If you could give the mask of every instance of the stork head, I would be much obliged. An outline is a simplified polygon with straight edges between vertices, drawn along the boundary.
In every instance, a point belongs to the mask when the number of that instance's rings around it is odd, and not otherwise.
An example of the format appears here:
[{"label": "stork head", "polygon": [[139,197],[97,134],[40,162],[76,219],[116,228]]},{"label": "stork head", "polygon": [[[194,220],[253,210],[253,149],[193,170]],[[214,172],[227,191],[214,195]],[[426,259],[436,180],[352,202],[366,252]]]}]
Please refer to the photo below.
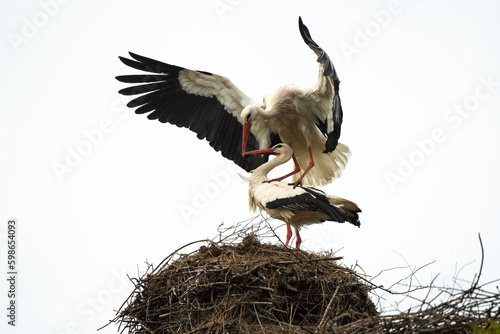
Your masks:
[{"label": "stork head", "polygon": [[244,123],[251,123],[257,120],[259,120],[264,119],[263,112],[264,114],[264,110],[261,106],[255,105],[248,105],[242,110],[241,115],[240,115],[243,122]]},{"label": "stork head", "polygon": [[248,105],[242,110],[241,115],[240,114],[243,124],[242,147],[242,156],[246,155],[245,154],[246,148],[250,132],[251,126],[254,121],[263,119],[263,112],[264,110],[260,107],[256,105]]}]

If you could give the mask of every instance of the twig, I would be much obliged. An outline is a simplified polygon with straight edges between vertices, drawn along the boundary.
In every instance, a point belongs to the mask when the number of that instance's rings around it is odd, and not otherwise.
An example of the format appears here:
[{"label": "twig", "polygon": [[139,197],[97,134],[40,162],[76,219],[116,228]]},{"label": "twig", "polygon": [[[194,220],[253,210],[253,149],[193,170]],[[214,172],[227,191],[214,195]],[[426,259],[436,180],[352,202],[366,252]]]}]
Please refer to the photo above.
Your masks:
[{"label": "twig", "polygon": [[338,285],[328,304],[326,309],[318,326],[318,329],[322,328],[324,323],[326,319],[326,315],[327,315],[333,302],[335,297],[336,297],[339,287]]},{"label": "twig", "polygon": [[484,261],[484,249],[480,233],[478,233],[479,243],[480,241],[481,253],[481,260],[479,272],[477,276],[474,280],[473,278],[473,283],[471,287],[471,291],[473,291],[477,288],[477,284],[478,284],[482,273]]}]

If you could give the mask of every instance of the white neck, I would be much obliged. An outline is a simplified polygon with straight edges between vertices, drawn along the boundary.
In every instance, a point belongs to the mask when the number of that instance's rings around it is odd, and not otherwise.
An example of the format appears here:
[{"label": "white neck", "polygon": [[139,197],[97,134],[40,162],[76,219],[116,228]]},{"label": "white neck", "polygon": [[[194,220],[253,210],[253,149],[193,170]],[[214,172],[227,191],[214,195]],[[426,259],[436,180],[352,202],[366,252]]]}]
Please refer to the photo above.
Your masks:
[{"label": "white neck", "polygon": [[270,171],[276,167],[280,165],[285,163],[292,158],[286,154],[280,154],[273,159],[263,164],[253,171],[250,179],[250,183],[261,183],[268,180],[267,176]]},{"label": "white neck", "polygon": [[261,113],[261,117],[265,120],[269,120],[275,118],[279,113],[279,108],[273,107],[269,108],[267,108],[262,111]]}]

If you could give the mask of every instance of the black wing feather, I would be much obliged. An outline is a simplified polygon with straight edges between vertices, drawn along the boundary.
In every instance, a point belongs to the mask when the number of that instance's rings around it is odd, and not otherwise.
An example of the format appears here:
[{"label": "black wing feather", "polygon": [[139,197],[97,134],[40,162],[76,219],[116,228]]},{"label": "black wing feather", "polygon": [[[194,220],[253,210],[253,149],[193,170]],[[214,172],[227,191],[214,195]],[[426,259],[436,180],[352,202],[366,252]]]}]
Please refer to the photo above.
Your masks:
[{"label": "black wing feather", "polygon": [[301,17],[299,17],[299,29],[304,42],[314,51],[320,54],[317,60],[320,64],[325,64],[325,69],[322,76],[330,76],[333,80],[335,94],[334,94],[332,110],[334,123],[333,131],[329,133],[327,131],[327,125],[325,120],[318,120],[318,127],[323,134],[327,137],[324,153],[332,152],[337,147],[341,132],[341,126],[343,119],[343,112],[339,92],[340,81],[332,61],[324,50],[313,40],[307,27],[303,23]]},{"label": "black wing feather", "polygon": [[[259,155],[241,156],[242,126],[238,119],[227,111],[215,96],[207,97],[188,93],[182,89],[178,78],[179,74],[184,68],[168,64],[135,54],[130,52],[131,59],[118,57],[123,63],[135,69],[148,72],[148,74],[129,75],[117,76],[117,80],[126,83],[139,84],[119,90],[119,93],[125,95],[140,95],[128,102],[127,107],[136,108],[135,112],[139,114],[149,113],[147,117],[152,120],[158,119],[161,123],[170,123],[180,127],[188,128],[197,134],[198,139],[206,139],[216,151],[220,151],[223,156],[231,160],[244,169],[249,172],[267,161],[269,157]],[[247,146],[248,151],[260,148],[254,135],[250,133]],[[271,140],[273,144],[281,141],[277,135],[271,135]],[[212,75],[211,73],[198,71],[205,75]]]},{"label": "black wing feather", "polygon": [[[167,79],[168,75],[148,75],[141,74],[137,75],[127,75],[117,76],[116,79],[122,82],[127,83],[135,83],[152,82],[156,82],[156,81],[160,82]],[[138,86],[136,87],[140,87],[142,86]]]},{"label": "black wing feather", "polygon": [[275,209],[281,207],[296,211],[314,211],[321,212],[329,216],[330,220],[341,223],[348,222],[356,226],[360,226],[358,215],[355,211],[352,218],[348,216],[335,206],[331,204],[326,196],[323,192],[313,188],[303,187],[299,187],[307,192],[293,197],[281,198],[266,203],[266,207],[269,209]]}]

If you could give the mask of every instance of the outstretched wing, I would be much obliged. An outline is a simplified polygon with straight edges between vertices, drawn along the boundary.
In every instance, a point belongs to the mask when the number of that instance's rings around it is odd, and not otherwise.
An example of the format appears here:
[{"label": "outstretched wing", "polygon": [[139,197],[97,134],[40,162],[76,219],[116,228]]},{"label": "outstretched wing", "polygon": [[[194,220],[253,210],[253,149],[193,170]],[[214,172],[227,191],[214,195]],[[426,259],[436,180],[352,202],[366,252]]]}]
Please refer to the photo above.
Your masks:
[{"label": "outstretched wing", "polygon": [[[138,108],[134,111],[138,114],[149,113],[147,117],[152,120],[156,119],[163,123],[170,123],[180,127],[184,127],[196,132],[199,139],[206,139],[216,151],[220,151],[223,156],[233,161],[248,172],[256,168],[268,160],[267,156],[254,155],[242,157],[241,153],[242,135],[242,123],[240,115],[243,108],[250,104],[256,103],[242,92],[228,78],[207,72],[190,70],[177,66],[168,64],[135,54],[129,53],[132,59],[119,57],[123,63],[133,68],[150,73],[118,76],[115,79],[125,83],[138,84],[118,91],[124,95],[140,95],[128,103],[127,107]],[[276,141],[269,127],[261,126],[255,128],[249,137],[247,150],[261,149],[260,144]]]},{"label": "outstretched wing", "polygon": [[308,29],[303,23],[299,16],[299,30],[304,41],[315,53],[318,57],[317,61],[320,63],[318,81],[316,85],[307,90],[303,97],[303,102],[309,105],[308,110],[314,113],[317,121],[316,123],[321,132],[327,137],[324,154],[325,153],[334,151],[337,146],[340,137],[343,114],[339,92],[339,87],[340,81],[334,66],[331,60],[325,51],[316,43],[312,39]]}]

